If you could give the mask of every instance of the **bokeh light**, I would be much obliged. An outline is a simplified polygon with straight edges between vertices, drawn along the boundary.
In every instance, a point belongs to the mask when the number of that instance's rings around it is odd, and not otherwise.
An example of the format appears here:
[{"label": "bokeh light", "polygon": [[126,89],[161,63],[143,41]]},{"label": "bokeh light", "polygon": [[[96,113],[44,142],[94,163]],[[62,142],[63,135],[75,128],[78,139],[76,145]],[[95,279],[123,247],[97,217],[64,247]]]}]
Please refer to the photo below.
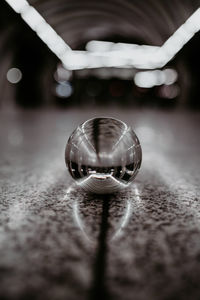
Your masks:
[{"label": "bokeh light", "polygon": [[8,70],[7,75],[7,79],[10,83],[15,84],[19,82],[22,78],[22,73],[20,69],[16,68],[12,68]]},{"label": "bokeh light", "polygon": [[58,83],[56,87],[56,95],[61,98],[67,98],[71,96],[73,92],[73,88],[70,82],[66,81],[64,82]]}]

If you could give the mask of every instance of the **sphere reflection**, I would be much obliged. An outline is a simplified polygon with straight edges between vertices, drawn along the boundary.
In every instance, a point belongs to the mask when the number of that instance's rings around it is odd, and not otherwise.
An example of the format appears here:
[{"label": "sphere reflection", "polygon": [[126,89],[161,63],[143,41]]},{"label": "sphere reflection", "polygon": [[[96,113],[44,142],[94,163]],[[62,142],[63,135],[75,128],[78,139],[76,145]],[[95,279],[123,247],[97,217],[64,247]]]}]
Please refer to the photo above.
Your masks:
[{"label": "sphere reflection", "polygon": [[75,182],[87,191],[100,194],[112,193],[120,190],[128,186],[130,182],[134,179],[138,172],[141,164],[142,155],[141,148],[138,138],[131,128],[121,121],[111,118],[96,118],[87,121],[82,124],[73,132],[68,141],[66,148],[65,156],[66,164],[72,177],[77,181]]}]

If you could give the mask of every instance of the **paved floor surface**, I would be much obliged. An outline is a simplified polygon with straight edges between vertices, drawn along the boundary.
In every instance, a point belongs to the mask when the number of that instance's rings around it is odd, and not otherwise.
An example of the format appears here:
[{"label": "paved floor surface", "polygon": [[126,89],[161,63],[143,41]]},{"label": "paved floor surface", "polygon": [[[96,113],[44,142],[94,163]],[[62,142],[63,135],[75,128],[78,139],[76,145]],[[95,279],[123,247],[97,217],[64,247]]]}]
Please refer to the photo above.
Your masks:
[{"label": "paved floor surface", "polygon": [[[98,299],[143,300],[200,299],[200,288],[199,284],[200,272],[200,180],[199,176],[200,156],[199,126],[200,120],[200,113],[179,111],[127,110],[99,110],[37,111],[0,112],[0,185],[1,189],[0,212],[0,299],[32,299],[67,300]],[[82,122],[95,116],[111,116],[121,119],[134,128],[141,142],[143,151],[143,161],[141,171],[132,185],[128,190],[115,195],[102,197],[87,194],[73,185],[73,181],[67,171],[64,162],[64,150],[67,139],[74,128]]]}]

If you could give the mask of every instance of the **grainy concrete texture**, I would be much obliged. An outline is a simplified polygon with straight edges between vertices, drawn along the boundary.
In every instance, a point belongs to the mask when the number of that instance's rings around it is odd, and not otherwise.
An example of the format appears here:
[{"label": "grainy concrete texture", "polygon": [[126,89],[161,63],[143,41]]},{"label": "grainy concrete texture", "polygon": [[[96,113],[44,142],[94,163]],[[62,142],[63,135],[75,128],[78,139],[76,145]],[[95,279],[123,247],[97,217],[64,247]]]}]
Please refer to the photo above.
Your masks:
[{"label": "grainy concrete texture", "polygon": [[[200,287],[199,283],[200,273],[200,180],[199,176],[200,150],[199,131],[200,113],[179,111],[127,110],[71,110],[65,111],[21,111],[0,113],[0,185],[1,189],[0,212],[0,299],[16,300],[21,299],[55,300],[94,299],[135,300],[169,300],[173,299],[194,300],[200,299]],[[64,162],[64,149],[68,138],[75,127],[84,121],[95,116],[110,116],[121,119],[134,128],[141,142],[143,151],[143,161],[141,171],[132,185],[127,191],[108,196],[99,196],[88,194],[75,186],[66,169]]]}]

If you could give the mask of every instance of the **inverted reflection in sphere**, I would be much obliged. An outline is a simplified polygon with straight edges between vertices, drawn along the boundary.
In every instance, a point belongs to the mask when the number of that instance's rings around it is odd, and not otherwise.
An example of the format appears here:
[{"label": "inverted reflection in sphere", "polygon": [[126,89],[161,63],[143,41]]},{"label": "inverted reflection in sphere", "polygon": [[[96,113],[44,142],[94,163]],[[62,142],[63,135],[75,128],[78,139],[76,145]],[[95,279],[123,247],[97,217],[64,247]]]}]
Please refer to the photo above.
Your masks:
[{"label": "inverted reflection in sphere", "polygon": [[87,191],[100,194],[113,193],[122,189],[128,186],[138,173],[141,163],[142,155],[140,143],[134,131],[123,122],[112,118],[95,118],[87,121],[77,127],[70,137],[67,144],[65,154],[65,161],[71,175],[76,181],[76,183]]}]

